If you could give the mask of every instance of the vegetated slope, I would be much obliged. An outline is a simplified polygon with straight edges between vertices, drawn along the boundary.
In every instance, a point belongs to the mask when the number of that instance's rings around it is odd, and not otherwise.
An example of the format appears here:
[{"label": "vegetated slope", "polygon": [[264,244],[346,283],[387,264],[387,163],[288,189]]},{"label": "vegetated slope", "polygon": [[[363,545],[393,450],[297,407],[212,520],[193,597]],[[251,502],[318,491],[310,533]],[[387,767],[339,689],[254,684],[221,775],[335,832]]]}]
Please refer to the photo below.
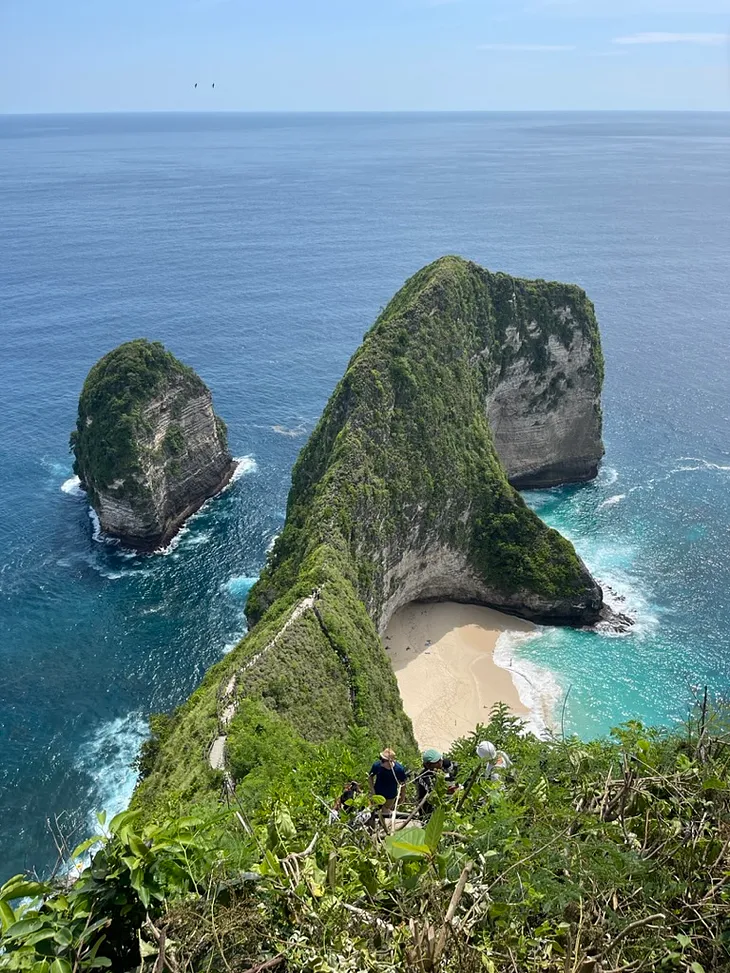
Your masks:
[{"label": "vegetated slope", "polygon": [[[519,363],[529,375],[545,420],[572,397],[572,384],[586,373],[599,395],[603,368],[593,308],[580,288],[540,281],[529,282],[490,272],[461,259],[448,256],[416,273],[390,302],[351,361],[320,422],[294,467],[285,528],[259,581],[249,596],[247,614],[252,623],[295,581],[312,552],[325,547],[342,560],[344,572],[381,631],[392,613],[405,602],[428,597],[478,602],[541,621],[572,624],[596,621],[601,607],[601,593],[567,540],[544,525],[510,486],[491,434],[487,411],[500,391],[501,377]],[[553,347],[570,348],[578,337],[592,354],[556,377],[552,367]],[[592,400],[584,423],[600,436],[600,408]],[[519,445],[512,444],[511,461],[520,463]]]},{"label": "vegetated slope", "polygon": [[[601,367],[592,307],[578,288],[493,275],[461,259],[448,257],[418,272],[391,301],[356,353],[294,469],[285,527],[247,604],[251,633],[206,676],[200,688],[159,730],[145,754],[145,778],[134,797],[135,806],[149,809],[171,799],[186,805],[245,785],[253,767],[238,744],[266,716],[288,723],[298,737],[311,743],[340,738],[353,729],[364,729],[377,742],[414,752],[411,724],[403,712],[396,681],[378,635],[397,606],[417,598],[444,598],[482,603],[541,620],[579,624],[598,618],[602,594],[568,541],[542,523],[510,485],[493,443],[486,414],[488,398],[517,351],[542,378],[555,339],[569,346],[577,332],[592,339],[595,372]],[[555,400],[571,393],[553,389]]]},{"label": "vegetated slope", "polygon": [[[109,967],[119,971],[190,973],[396,973],[405,969],[420,973],[610,973],[722,973],[730,968],[729,906],[730,784],[727,749],[728,710],[701,709],[686,725],[670,732],[652,731],[633,721],[613,732],[611,739],[585,743],[577,739],[541,741],[523,733],[519,721],[497,706],[490,723],[453,747],[463,791],[448,796],[442,781],[431,795],[436,810],[424,829],[411,826],[391,837],[359,827],[346,817],[328,825],[328,811],[346,781],[365,778],[374,751],[365,736],[352,736],[348,743],[294,744],[291,728],[266,716],[241,745],[262,767],[258,809],[241,802],[214,813],[143,824],[136,812],[124,812],[100,830],[108,835],[77,883],[38,883],[19,876],[0,889],[0,969],[66,973]],[[497,781],[480,772],[474,744],[488,738],[512,755],[514,766]]]},{"label": "vegetated slope", "polygon": [[214,414],[210,391],[193,370],[176,359],[161,343],[138,339],[120,345],[92,367],[81,392],[76,430],[71,435],[75,474],[79,476],[105,532],[138,549],[151,549],[167,542],[185,518],[225,485],[235,468],[228,450],[225,422]]}]

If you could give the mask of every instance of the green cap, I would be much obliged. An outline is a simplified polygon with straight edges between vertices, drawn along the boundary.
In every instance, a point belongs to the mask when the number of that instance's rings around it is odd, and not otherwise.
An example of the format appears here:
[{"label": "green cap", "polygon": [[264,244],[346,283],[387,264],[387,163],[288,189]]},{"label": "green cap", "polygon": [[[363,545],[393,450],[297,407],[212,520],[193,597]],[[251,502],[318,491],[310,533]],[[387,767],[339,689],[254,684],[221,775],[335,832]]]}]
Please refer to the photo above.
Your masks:
[{"label": "green cap", "polygon": [[425,750],[422,754],[422,758],[424,763],[436,763],[442,759],[442,753],[434,748],[430,748]]}]

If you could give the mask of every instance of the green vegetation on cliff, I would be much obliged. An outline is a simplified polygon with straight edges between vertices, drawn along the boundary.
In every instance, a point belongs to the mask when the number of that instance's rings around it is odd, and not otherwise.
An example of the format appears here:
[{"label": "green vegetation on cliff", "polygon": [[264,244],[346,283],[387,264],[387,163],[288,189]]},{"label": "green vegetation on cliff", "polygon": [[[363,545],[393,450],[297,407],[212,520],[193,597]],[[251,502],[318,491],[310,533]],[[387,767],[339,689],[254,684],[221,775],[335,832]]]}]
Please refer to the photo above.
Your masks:
[{"label": "green vegetation on cliff", "polygon": [[722,973],[730,970],[730,765],[727,710],[702,709],[676,732],[654,731],[628,722],[603,741],[537,740],[499,706],[488,725],[453,746],[461,783],[468,786],[478,765],[474,743],[486,737],[513,756],[514,766],[500,781],[483,776],[452,797],[438,784],[432,799],[437,808],[425,829],[411,826],[389,838],[342,820],[328,825],[328,809],[350,778],[364,780],[375,750],[362,732],[337,743],[307,744],[295,738],[288,723],[262,711],[252,712],[234,759],[257,766],[258,801],[252,806],[247,792],[221,810],[144,824],[138,812],[124,812],[108,824],[102,819],[100,841],[78,852],[95,856],[75,884],[15,877],[0,888],[0,970],[70,973],[106,968],[143,973],[266,973],[437,973]]},{"label": "green vegetation on cliff", "polygon": [[[463,553],[485,587],[492,591],[491,604],[528,615],[531,599],[560,606],[554,615],[579,618],[581,604],[596,612],[596,588],[570,543],[542,523],[510,486],[495,450],[485,412],[485,401],[515,349],[510,330],[522,340],[519,352],[536,371],[542,367],[551,335],[567,344],[576,327],[587,329],[601,358],[593,307],[579,288],[562,284],[523,281],[501,274],[493,274],[457,257],[446,257],[420,271],[406,283],[378,318],[333,394],[318,425],[294,467],[285,528],[259,582],[250,594],[247,615],[253,621],[298,578],[309,556],[321,545],[342,560],[345,576],[376,617],[390,593],[384,588],[383,551],[399,554],[412,546],[439,543]],[[562,311],[571,310],[571,325]]]},{"label": "green vegetation on cliff", "polygon": [[[283,720],[304,745],[344,739],[350,732],[366,732],[378,748],[387,745],[412,755],[416,745],[379,632],[384,617],[400,603],[423,596],[474,600],[533,617],[580,623],[597,618],[601,594],[569,542],[539,520],[509,483],[496,453],[485,414],[485,399],[512,347],[510,334],[520,327],[534,367],[539,367],[537,347],[555,338],[568,342],[567,307],[575,328],[596,329],[592,309],[582,290],[565,285],[522,281],[490,272],[451,256],[421,270],[394,297],[356,352],[294,468],[285,527],[246,606],[251,631],[229,655],[209,671],[199,689],[179,708],[145,752],[146,776],[137,789],[133,805],[151,817],[167,807],[216,802],[225,778],[244,790],[255,767],[235,757],[260,721]],[[433,583],[418,588],[419,577],[444,558],[452,558]],[[215,739],[223,753],[227,779],[208,754]],[[406,576],[397,572],[411,558]]]},{"label": "green vegetation on cliff", "polygon": [[[167,384],[179,385],[181,395],[204,391],[205,385],[192,369],[178,360],[158,342],[137,339],[121,345],[100,359],[89,372],[80,395],[77,425],[71,435],[70,444],[75,457],[74,471],[82,480],[93,499],[95,491],[109,487],[116,481],[128,478],[127,489],[131,487],[135,474],[140,472],[139,442],[148,431],[145,426],[144,409]],[[183,447],[172,426],[163,446],[172,456]]]}]

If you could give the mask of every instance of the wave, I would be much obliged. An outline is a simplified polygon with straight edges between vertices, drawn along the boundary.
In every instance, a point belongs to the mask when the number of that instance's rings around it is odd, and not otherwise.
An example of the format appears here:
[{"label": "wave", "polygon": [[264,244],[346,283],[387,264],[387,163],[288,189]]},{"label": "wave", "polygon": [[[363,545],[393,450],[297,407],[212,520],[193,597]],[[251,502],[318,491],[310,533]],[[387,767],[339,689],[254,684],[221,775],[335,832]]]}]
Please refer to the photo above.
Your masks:
[{"label": "wave", "polygon": [[619,472],[615,468],[606,466],[601,468],[595,482],[598,486],[605,487],[613,485],[619,479]]},{"label": "wave", "polygon": [[86,494],[80,485],[81,482],[79,476],[72,476],[64,481],[61,486],[62,492],[75,498],[85,498]]},{"label": "wave", "polygon": [[692,457],[680,457],[678,463],[691,463],[696,465],[686,466],[680,466],[673,470],[672,473],[683,472],[705,471],[716,472],[730,472],[730,465],[725,465],[709,461],[702,458]]},{"label": "wave", "polygon": [[86,794],[93,808],[89,814],[89,826],[97,831],[96,812],[104,810],[109,818],[128,807],[137,778],[137,772],[132,765],[139,752],[141,746],[148,736],[148,724],[139,711],[102,723],[78,750],[75,762],[77,769],[90,777],[93,781]]},{"label": "wave", "polygon": [[526,642],[543,636],[544,630],[538,627],[534,632],[505,631],[498,636],[493,656],[495,664],[510,672],[521,702],[528,711],[527,730],[542,738],[548,736],[555,726],[558,705],[565,695],[555,673],[519,656],[520,647]]},{"label": "wave", "polygon": [[248,473],[252,473],[258,471],[258,465],[255,458],[251,455],[246,455],[241,457],[234,457],[234,461],[237,465],[235,470],[231,478],[230,483],[235,483],[243,476]]},{"label": "wave", "polygon": [[245,636],[248,632],[247,627],[239,632],[235,633],[232,638],[232,640],[224,645],[222,650],[222,654],[225,655],[231,652]]},{"label": "wave", "polygon": [[608,498],[601,503],[600,503],[596,510],[599,511],[607,507],[615,505],[619,503],[626,498],[627,494],[619,494]]},{"label": "wave", "polygon": [[303,422],[295,427],[289,428],[282,425],[274,425],[270,427],[272,431],[280,435],[288,437],[295,438],[306,435],[306,429]]}]

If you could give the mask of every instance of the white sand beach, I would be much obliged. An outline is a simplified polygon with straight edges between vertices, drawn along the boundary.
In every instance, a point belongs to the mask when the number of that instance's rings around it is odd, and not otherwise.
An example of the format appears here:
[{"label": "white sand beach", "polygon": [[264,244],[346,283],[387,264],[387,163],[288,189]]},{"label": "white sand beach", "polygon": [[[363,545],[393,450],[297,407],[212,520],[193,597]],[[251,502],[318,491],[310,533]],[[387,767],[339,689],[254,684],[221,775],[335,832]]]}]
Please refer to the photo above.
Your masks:
[{"label": "white sand beach", "polygon": [[504,701],[516,714],[527,717],[529,712],[521,701],[510,672],[494,662],[494,651],[501,634],[507,632],[529,633],[536,630],[533,624],[488,608],[447,602],[439,603],[413,603],[403,607],[391,619],[383,640],[395,672],[406,712],[412,718],[416,739],[421,747],[433,746],[446,751],[454,740],[473,731],[477,724],[487,722],[490,710],[495,702]]}]

